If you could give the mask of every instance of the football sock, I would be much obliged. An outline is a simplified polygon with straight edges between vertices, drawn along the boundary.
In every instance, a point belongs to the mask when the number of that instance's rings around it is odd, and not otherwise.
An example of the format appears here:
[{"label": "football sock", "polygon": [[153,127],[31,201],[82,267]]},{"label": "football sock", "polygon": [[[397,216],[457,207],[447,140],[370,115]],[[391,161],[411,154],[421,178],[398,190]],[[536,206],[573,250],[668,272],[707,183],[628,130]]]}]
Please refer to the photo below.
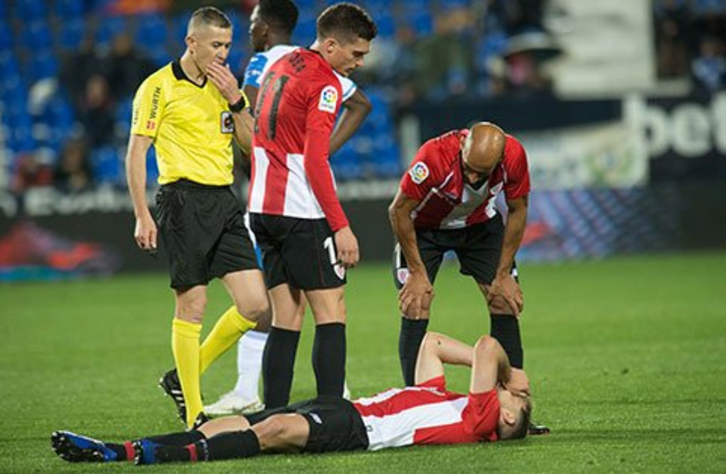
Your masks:
[{"label": "football sock", "polygon": [[162,435],[147,437],[147,439],[158,444],[173,446],[185,446],[202,440],[206,438],[202,432],[198,430],[190,430],[190,431],[171,433]]},{"label": "football sock", "polygon": [[508,357],[511,365],[514,368],[522,369],[524,358],[518,319],[514,315],[494,314],[490,315],[491,322],[490,335],[499,341]]},{"label": "football sock", "polygon": [[172,348],[186,407],[187,426],[191,428],[197,417],[203,410],[200,387],[200,351],[199,342],[202,325],[174,318],[172,332]]},{"label": "football sock", "polygon": [[399,356],[404,382],[406,386],[411,386],[415,385],[415,371],[419,348],[426,333],[429,321],[428,319],[423,319],[415,320],[402,317],[401,328],[399,336]]},{"label": "football sock", "polygon": [[249,401],[254,400],[259,396],[259,389],[258,385],[262,368],[262,361],[263,353],[269,334],[252,330],[243,335],[238,344],[238,356],[237,360],[238,378],[234,390],[237,393],[245,400]]},{"label": "football sock", "polygon": [[[207,456],[207,460],[219,460],[250,457],[259,454],[261,450],[259,440],[255,432],[251,430],[222,433],[209,438],[206,444]],[[198,446],[202,443],[196,443]]]},{"label": "football sock", "polygon": [[293,376],[296,353],[301,332],[272,327],[264,350],[262,367],[264,392],[264,404],[267,409],[282,407],[288,405]]},{"label": "football sock", "polygon": [[232,306],[221,316],[202,344],[200,352],[200,374],[203,374],[206,370],[217,358],[231,347],[245,333],[249,330],[255,327],[257,323],[247,319],[238,312],[235,306]]},{"label": "football sock", "polygon": [[160,462],[194,462],[233,459],[249,457],[259,454],[261,450],[258,438],[253,430],[221,433],[208,439],[202,439],[184,446],[160,445],[156,448],[156,456]]},{"label": "football sock", "polygon": [[341,397],[343,394],[345,379],[346,351],[346,326],[342,323],[317,324],[312,353],[312,363],[316,378],[318,395],[328,395]]}]

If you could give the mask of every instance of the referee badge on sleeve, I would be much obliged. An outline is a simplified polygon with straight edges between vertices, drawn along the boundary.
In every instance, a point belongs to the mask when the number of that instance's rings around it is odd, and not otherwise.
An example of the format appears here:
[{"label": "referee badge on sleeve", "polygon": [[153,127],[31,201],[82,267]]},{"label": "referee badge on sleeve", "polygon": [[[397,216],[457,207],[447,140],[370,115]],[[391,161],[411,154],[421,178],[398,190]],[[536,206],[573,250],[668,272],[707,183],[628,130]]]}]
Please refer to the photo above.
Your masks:
[{"label": "referee badge on sleeve", "polygon": [[425,163],[421,162],[417,162],[408,172],[412,180],[416,184],[420,184],[427,179],[430,173],[428,168]]},{"label": "referee badge on sleeve", "polygon": [[225,134],[229,134],[234,133],[235,128],[234,127],[234,120],[231,112],[227,111],[223,111],[221,114],[221,132]]}]

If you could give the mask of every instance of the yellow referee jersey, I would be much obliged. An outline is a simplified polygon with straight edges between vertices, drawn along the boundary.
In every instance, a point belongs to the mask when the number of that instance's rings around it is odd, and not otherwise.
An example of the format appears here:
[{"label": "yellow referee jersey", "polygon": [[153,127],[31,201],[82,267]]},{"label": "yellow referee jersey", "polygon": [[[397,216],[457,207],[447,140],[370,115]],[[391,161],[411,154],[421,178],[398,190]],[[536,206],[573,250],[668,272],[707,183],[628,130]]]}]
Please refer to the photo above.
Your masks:
[{"label": "yellow referee jersey", "polygon": [[[216,87],[207,79],[201,87],[188,79],[177,60],[150,75],[138,89],[133,104],[133,115],[130,133],[152,137],[156,153],[160,185],[184,179],[207,185],[230,185],[233,181],[233,155],[232,146],[234,122],[227,102]],[[249,103],[243,92],[244,102]]]}]

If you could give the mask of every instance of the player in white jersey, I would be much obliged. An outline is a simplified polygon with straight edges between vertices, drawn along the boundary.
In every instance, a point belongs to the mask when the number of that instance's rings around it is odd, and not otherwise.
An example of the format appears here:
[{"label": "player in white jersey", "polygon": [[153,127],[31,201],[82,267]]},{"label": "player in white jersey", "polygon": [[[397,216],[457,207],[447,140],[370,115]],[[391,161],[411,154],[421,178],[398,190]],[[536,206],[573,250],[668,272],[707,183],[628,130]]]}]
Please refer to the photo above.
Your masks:
[{"label": "player in white jersey", "polygon": [[[291,0],[262,0],[254,9],[250,18],[250,40],[255,54],[250,60],[244,74],[243,89],[250,102],[250,109],[254,111],[263,76],[273,64],[285,55],[300,47],[288,44],[298,18],[298,9]],[[270,327],[271,315],[268,311],[267,316],[259,318],[257,327],[243,336],[238,343],[238,356],[237,360],[238,378],[234,388],[221,396],[217,402],[205,407],[205,413],[216,416],[237,413],[250,413],[261,410],[263,406],[259,398],[259,383],[262,364],[262,358]],[[335,153],[357,130],[371,109],[370,101],[354,82],[345,77],[337,75],[342,89],[343,110],[338,125],[331,138],[330,147],[331,154]],[[305,312],[304,298],[298,309],[298,315]],[[349,397],[346,384],[346,393]]]},{"label": "player in white jersey", "polygon": [[[507,356],[499,343],[489,336],[482,336],[473,348],[463,343],[437,333],[427,333],[421,346],[416,369],[416,385],[400,389],[392,389],[372,397],[349,401],[336,397],[321,397],[308,401],[251,415],[219,418],[207,423],[197,430],[158,436],[120,443],[107,443],[65,431],[52,433],[52,446],[60,457],[71,462],[102,462],[134,460],[139,464],[208,461],[250,457],[265,452],[305,452],[316,453],[340,451],[375,450],[415,445],[476,443],[525,438],[531,413],[531,402],[528,395],[512,385],[511,370]],[[472,367],[468,395],[447,391],[443,364],[461,365]]]}]

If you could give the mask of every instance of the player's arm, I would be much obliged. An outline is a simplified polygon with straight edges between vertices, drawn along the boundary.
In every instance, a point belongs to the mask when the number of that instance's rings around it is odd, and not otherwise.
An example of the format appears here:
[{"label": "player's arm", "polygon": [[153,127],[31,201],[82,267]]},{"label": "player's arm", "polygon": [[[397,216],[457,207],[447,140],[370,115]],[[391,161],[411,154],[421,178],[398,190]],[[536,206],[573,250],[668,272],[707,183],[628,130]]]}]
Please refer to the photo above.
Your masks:
[{"label": "player's arm", "polygon": [[399,294],[399,306],[404,315],[411,317],[419,317],[428,311],[434,295],[433,287],[430,282],[418,248],[414,224],[411,214],[419,205],[420,201],[407,196],[400,187],[389,208],[389,218],[393,232],[405,257],[409,271],[409,275]]},{"label": "player's arm", "polygon": [[229,65],[223,65],[213,62],[207,67],[207,76],[218,89],[220,93],[229,104],[234,123],[234,134],[235,140],[245,155],[249,155],[252,145],[252,133],[253,119],[249,112],[247,99],[243,93],[239,89],[237,80],[231,71]]},{"label": "player's arm", "polygon": [[309,89],[305,139],[303,156],[305,172],[312,190],[322,209],[334,235],[338,261],[346,268],[355,266],[359,259],[359,250],[357,240],[350,227],[337,195],[329,162],[330,140],[339,103],[334,106],[330,103],[329,99],[333,93],[337,92],[333,86],[322,84],[322,88],[313,86]]},{"label": "player's arm", "polygon": [[133,205],[136,221],[134,235],[137,244],[141,249],[149,250],[157,248],[157,228],[149,210],[146,198],[146,160],[147,152],[153,140],[150,136],[130,134],[126,160],[126,173],[128,186]]},{"label": "player's arm", "polygon": [[363,122],[372,109],[372,105],[364,92],[357,88],[354,94],[342,104],[343,109],[339,122],[332,135],[330,142],[330,153],[331,155],[338,151],[353,135]]},{"label": "player's arm", "polygon": [[514,258],[521,244],[526,226],[528,207],[528,196],[526,195],[513,199],[507,199],[508,214],[499,265],[494,279],[488,291],[487,296],[490,302],[496,297],[502,297],[517,318],[523,307],[523,298],[521,290],[511,274]]},{"label": "player's arm", "polygon": [[464,343],[439,333],[433,332],[427,332],[420,346],[416,364],[415,379],[415,383],[419,384],[435,378],[444,375],[444,364],[459,365],[471,367],[473,362],[474,348]]},{"label": "player's arm", "polygon": [[482,393],[487,392],[496,388],[497,384],[505,385],[509,382],[511,375],[511,368],[507,356],[502,347],[497,340],[489,336],[482,336],[476,344],[473,351],[473,360],[470,384],[470,393]]}]

